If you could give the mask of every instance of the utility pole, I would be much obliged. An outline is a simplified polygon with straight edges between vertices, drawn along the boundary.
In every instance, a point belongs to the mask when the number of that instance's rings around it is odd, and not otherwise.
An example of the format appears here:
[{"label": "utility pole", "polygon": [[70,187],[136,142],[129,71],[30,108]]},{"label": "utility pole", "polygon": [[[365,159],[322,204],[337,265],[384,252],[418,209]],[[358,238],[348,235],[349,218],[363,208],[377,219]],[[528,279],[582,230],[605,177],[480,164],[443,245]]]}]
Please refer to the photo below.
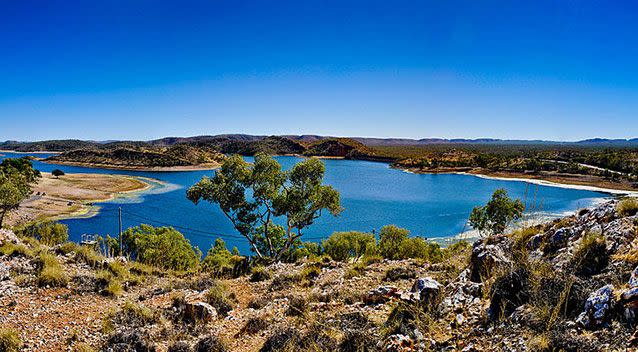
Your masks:
[{"label": "utility pole", "polygon": [[123,255],[122,232],[122,210],[120,206],[118,211],[119,215],[119,256],[121,256]]}]

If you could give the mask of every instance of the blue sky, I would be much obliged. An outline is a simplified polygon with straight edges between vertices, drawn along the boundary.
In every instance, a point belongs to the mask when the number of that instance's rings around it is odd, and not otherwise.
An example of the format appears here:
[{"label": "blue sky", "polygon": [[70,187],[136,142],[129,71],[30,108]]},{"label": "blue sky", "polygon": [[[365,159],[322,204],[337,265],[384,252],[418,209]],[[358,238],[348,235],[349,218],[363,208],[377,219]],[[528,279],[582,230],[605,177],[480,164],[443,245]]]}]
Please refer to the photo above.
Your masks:
[{"label": "blue sky", "polygon": [[35,140],[55,138],[108,139],[149,139],[161,137],[227,133],[272,134],[308,134],[420,138],[445,137],[574,140],[595,137],[623,138],[638,137],[638,8],[635,2],[593,1],[145,1],[69,1],[6,1],[0,14],[0,140]]}]

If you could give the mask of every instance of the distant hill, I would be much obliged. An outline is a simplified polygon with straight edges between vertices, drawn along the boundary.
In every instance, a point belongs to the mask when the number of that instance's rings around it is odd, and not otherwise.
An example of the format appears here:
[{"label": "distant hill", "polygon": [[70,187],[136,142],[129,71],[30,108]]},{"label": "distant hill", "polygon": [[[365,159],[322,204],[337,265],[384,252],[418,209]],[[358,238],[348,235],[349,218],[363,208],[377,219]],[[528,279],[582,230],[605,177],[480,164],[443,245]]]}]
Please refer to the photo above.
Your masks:
[{"label": "distant hill", "polygon": [[[344,151],[315,144],[329,139],[331,144],[336,140],[357,142],[366,147],[399,146],[412,146],[458,144],[493,145],[536,145],[587,146],[620,147],[638,147],[638,138],[628,139],[612,139],[596,138],[573,142],[548,141],[540,140],[506,140],[486,138],[476,139],[453,139],[431,138],[418,139],[392,138],[352,137],[347,138],[315,135],[294,135],[270,136],[239,134],[223,134],[221,135],[207,135],[187,137],[168,137],[147,141],[87,141],[74,139],[64,140],[52,140],[32,142],[7,141],[0,143],[0,150],[12,150],[24,152],[47,151],[59,152],[85,148],[106,149],[155,146],[160,147],[167,147],[180,144],[211,147],[223,153],[238,153],[246,155],[253,155],[258,152],[265,152],[271,154],[296,154],[309,153],[314,154],[325,153],[342,155]],[[308,147],[313,150],[307,151]]]},{"label": "distant hill", "polygon": [[175,145],[167,148],[158,148],[150,149],[118,147],[111,149],[77,149],[64,152],[46,159],[45,161],[51,162],[84,164],[88,165],[129,168],[144,168],[165,167],[188,166],[195,166],[207,164],[215,164],[223,160],[224,156],[214,150],[203,148],[198,148],[186,145]]}]

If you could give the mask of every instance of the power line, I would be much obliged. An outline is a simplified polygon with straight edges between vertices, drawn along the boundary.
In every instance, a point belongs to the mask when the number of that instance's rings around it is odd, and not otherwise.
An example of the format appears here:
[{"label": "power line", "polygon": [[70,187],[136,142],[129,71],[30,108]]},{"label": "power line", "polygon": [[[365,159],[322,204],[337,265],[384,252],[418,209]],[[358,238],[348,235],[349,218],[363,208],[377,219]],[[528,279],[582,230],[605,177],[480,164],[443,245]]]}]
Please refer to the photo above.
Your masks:
[{"label": "power line", "polygon": [[140,219],[152,222],[166,226],[171,226],[171,227],[199,234],[203,237],[215,238],[216,237],[226,237],[235,239],[239,239],[246,240],[246,237],[228,234],[213,233],[210,231],[201,230],[173,224],[157,220],[141,215],[133,213],[129,211],[124,211],[122,212]]}]

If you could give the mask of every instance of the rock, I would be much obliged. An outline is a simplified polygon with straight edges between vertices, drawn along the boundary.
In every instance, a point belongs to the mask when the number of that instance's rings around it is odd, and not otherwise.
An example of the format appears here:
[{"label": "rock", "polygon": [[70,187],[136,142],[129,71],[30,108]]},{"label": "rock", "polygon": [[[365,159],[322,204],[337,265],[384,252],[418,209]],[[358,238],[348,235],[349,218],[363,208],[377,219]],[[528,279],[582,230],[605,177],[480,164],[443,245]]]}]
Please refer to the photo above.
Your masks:
[{"label": "rock", "polygon": [[20,242],[19,238],[15,235],[13,231],[5,229],[0,229],[0,246],[4,245],[6,243],[12,243],[16,244]]},{"label": "rock", "polygon": [[438,282],[430,277],[426,277],[417,279],[413,285],[410,291],[420,303],[430,310],[440,303],[442,294],[442,285]]},{"label": "rock", "polygon": [[410,352],[419,350],[415,347],[415,342],[409,336],[400,334],[396,334],[388,337],[387,341],[383,350],[390,352]]},{"label": "rock", "polygon": [[591,329],[606,324],[607,316],[613,305],[613,285],[606,285],[591,293],[586,302],[584,310],[577,318],[576,322],[582,326]]},{"label": "rock", "polygon": [[370,305],[386,303],[393,298],[401,298],[401,293],[396,287],[392,286],[380,286],[378,287],[368,292],[368,293],[364,299],[364,303]]},{"label": "rock", "polygon": [[475,242],[472,252],[470,262],[470,280],[474,282],[481,282],[483,277],[488,277],[493,270],[511,265],[511,259],[506,253],[506,248],[509,247],[509,239],[505,236],[495,236]]}]

